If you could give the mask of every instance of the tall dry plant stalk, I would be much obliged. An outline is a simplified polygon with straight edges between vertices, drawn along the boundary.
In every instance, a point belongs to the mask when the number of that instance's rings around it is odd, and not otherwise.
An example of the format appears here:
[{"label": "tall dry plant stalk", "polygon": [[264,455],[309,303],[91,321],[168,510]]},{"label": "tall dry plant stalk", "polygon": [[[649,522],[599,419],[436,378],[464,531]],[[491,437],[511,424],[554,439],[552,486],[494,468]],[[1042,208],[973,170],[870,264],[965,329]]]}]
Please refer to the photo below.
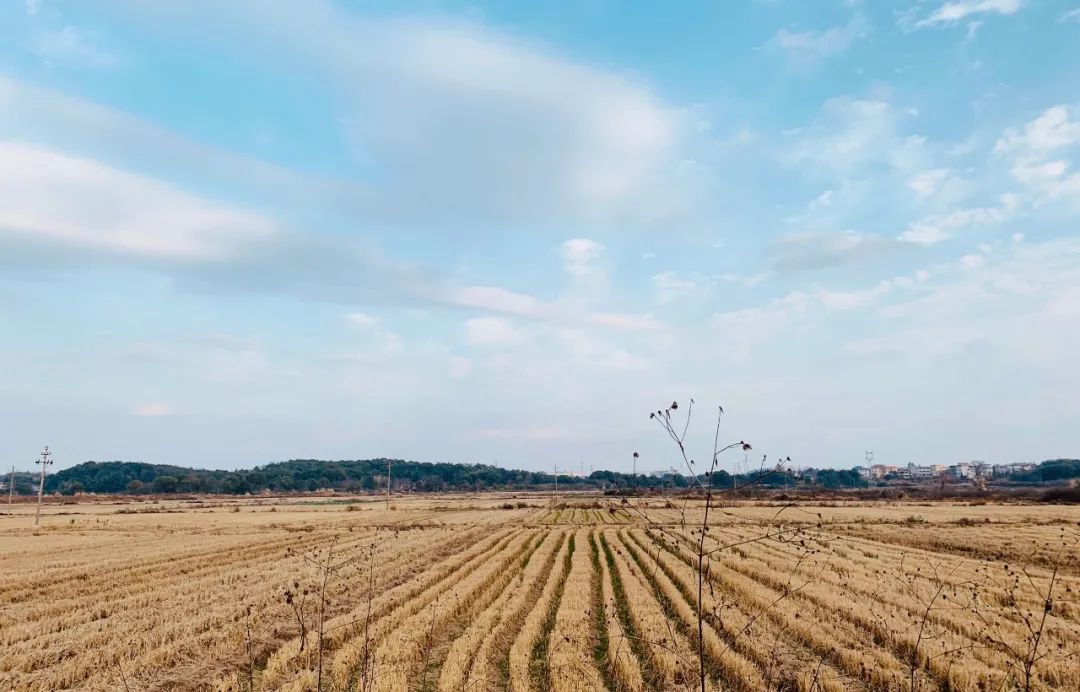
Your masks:
[{"label": "tall dry plant stalk", "polygon": [[[686,448],[686,440],[692,418],[694,402],[691,398],[681,430],[675,417],[680,407],[676,401],[666,408],[649,413],[650,419],[656,422],[675,445],[690,484],[679,507],[666,502],[679,513],[679,524],[684,530],[691,523],[687,521],[689,503],[693,494],[698,493],[704,501],[700,524],[690,530],[691,539],[678,532],[673,531],[650,515],[647,503],[638,498],[636,472],[634,476],[634,489],[635,503],[628,504],[648,525],[676,543],[689,547],[695,555],[696,599],[694,605],[696,624],[696,652],[698,685],[702,692],[707,689],[707,658],[705,646],[705,627],[707,615],[704,605],[705,588],[711,588],[709,576],[712,565],[712,556],[733,545],[707,546],[706,541],[709,530],[709,518],[716,497],[732,491],[715,487],[715,478],[721,456],[726,452],[737,449],[747,452],[752,451],[752,445],[743,439],[720,446],[721,421],[725,410],[718,405],[712,450],[705,471],[701,472]],[[784,464],[790,462],[790,456],[767,468],[767,457],[763,457],[761,467],[755,477],[743,489],[760,485],[770,476],[784,471]],[[737,543],[742,545],[790,535],[802,530],[798,528],[783,528],[774,532],[771,527],[762,535]],[[635,469],[639,454],[634,451]],[[657,547],[657,565],[660,547]]]},{"label": "tall dry plant stalk", "polygon": [[[289,554],[298,556],[315,569],[316,573],[313,585],[300,590],[304,598],[297,603],[295,593],[286,589],[285,602],[291,606],[301,627],[301,651],[311,626],[307,619],[313,614],[317,648],[315,656],[316,660],[316,692],[322,692],[324,685],[324,658],[328,612],[335,582],[345,579],[345,570],[358,562],[362,555],[355,555],[335,560],[335,550],[340,538],[336,534],[325,548],[314,548],[307,550],[289,548]],[[305,612],[304,605],[309,595],[316,598],[314,613]],[[299,589],[299,581],[294,581],[294,588]]]}]

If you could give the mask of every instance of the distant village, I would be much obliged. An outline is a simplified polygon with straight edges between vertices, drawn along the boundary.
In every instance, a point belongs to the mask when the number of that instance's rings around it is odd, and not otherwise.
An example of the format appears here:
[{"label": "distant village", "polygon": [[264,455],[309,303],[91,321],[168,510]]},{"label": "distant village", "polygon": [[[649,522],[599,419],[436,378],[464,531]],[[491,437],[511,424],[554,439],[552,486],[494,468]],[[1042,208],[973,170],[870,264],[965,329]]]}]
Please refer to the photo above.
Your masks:
[{"label": "distant village", "polygon": [[867,466],[855,466],[852,470],[856,472],[861,479],[870,482],[904,481],[911,482],[932,482],[946,480],[955,482],[966,481],[984,481],[1006,477],[1034,470],[1039,464],[1028,463],[992,464],[980,461],[973,461],[946,466],[942,464],[920,465],[910,463],[905,466],[878,464]]}]

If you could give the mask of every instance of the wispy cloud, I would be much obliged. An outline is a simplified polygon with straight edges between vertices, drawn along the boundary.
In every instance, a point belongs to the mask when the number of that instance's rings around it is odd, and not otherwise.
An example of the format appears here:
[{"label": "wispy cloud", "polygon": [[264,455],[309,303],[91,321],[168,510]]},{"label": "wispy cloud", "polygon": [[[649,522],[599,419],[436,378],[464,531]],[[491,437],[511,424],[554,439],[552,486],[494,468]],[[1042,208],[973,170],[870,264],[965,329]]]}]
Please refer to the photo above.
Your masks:
[{"label": "wispy cloud", "polygon": [[791,135],[792,146],[783,151],[781,158],[791,166],[813,164],[830,173],[848,176],[857,170],[884,165],[902,172],[911,173],[926,167],[927,160],[926,141],[924,137],[905,133],[905,121],[909,116],[885,100],[844,96],[827,100],[815,122]]},{"label": "wispy cloud", "polygon": [[206,200],[158,180],[112,168],[94,160],[76,157],[45,148],[26,144],[0,141],[0,237],[26,243],[40,243],[89,248],[142,259],[203,260],[220,259],[238,252],[241,247],[277,232],[275,223],[265,217],[231,205]]},{"label": "wispy cloud", "polygon": [[673,271],[665,271],[653,275],[650,280],[654,291],[654,302],[659,305],[667,305],[685,298],[700,297],[708,290],[708,285],[702,285],[701,280],[683,277]]},{"label": "wispy cloud", "polygon": [[[84,31],[72,26],[66,26],[61,29],[40,34],[33,43],[32,50],[45,64],[77,68],[90,68],[97,69],[117,67],[122,62],[118,55],[97,45]],[[38,10],[35,5],[32,14]]]},{"label": "wispy cloud", "polygon": [[999,154],[1016,153],[1023,155],[1038,155],[1055,150],[1080,144],[1080,122],[1070,119],[1069,108],[1064,105],[1057,105],[1049,108],[1026,125],[1022,131],[1011,129],[1005,131],[995,144],[994,151]]},{"label": "wispy cloud", "polygon": [[908,180],[908,187],[914,191],[921,198],[930,197],[938,191],[943,183],[947,180],[950,174],[950,170],[946,168],[937,168],[920,172]]},{"label": "wispy cloud", "polygon": [[586,238],[576,238],[565,241],[562,245],[562,251],[566,273],[572,277],[579,278],[587,276],[595,270],[595,262],[600,256],[604,247],[596,241]]},{"label": "wispy cloud", "polygon": [[505,346],[517,343],[524,339],[524,334],[505,319],[494,317],[471,318],[464,323],[466,342],[473,346],[485,347],[490,346]]},{"label": "wispy cloud", "polygon": [[1000,223],[1011,216],[1016,209],[1017,201],[1015,195],[1005,194],[998,206],[978,207],[958,209],[945,214],[926,217],[913,223],[899,235],[898,239],[904,242],[927,246],[938,244],[951,238],[962,229]]},{"label": "wispy cloud", "polygon": [[879,235],[846,231],[837,233],[816,233],[804,232],[785,235],[772,243],[766,250],[766,256],[776,271],[809,270],[847,264],[905,249],[895,241]]},{"label": "wispy cloud", "polygon": [[1070,110],[1065,106],[1059,105],[1047,109],[1039,116],[1026,124],[1022,131],[1014,129],[1007,130],[996,142],[994,152],[1012,161],[1011,173],[1014,179],[1023,185],[1035,204],[1073,198],[1080,192],[1080,172],[1071,172],[1070,152],[1080,147],[1080,122],[1070,119]]},{"label": "wispy cloud", "polygon": [[913,28],[921,28],[951,25],[955,24],[971,16],[986,14],[1013,15],[1023,7],[1023,0],[960,0],[944,3],[938,7],[926,17],[915,22]]},{"label": "wispy cloud", "polygon": [[141,417],[161,417],[174,415],[175,411],[170,404],[161,402],[155,402],[153,403],[145,403],[134,406],[130,411],[131,415]]},{"label": "wispy cloud", "polygon": [[383,184],[367,202],[367,213],[376,218],[471,230],[481,223],[518,223],[533,227],[572,222],[599,224],[653,224],[685,213],[688,206],[687,168],[682,165],[688,140],[695,135],[695,122],[684,109],[665,103],[643,79],[607,71],[567,58],[542,45],[474,23],[414,18],[403,19],[364,16],[320,0],[299,7],[246,1],[223,4],[203,2],[156,8],[174,21],[212,22],[239,45],[261,46],[264,39],[272,36],[276,57],[302,59],[351,101],[360,117],[343,119],[344,134],[378,162]]},{"label": "wispy cloud", "polygon": [[378,319],[366,313],[360,312],[356,312],[348,314],[347,317],[348,321],[354,326],[362,328],[368,328],[378,324]]},{"label": "wispy cloud", "polygon": [[454,307],[477,309],[506,315],[570,325],[588,325],[630,332],[646,332],[657,331],[663,328],[663,324],[650,314],[585,311],[579,304],[539,299],[534,296],[495,286],[469,286],[461,287],[449,286],[441,293],[432,295],[432,299]]},{"label": "wispy cloud", "polygon": [[813,30],[795,31],[784,28],[776,32],[766,45],[771,49],[781,52],[794,62],[800,64],[811,65],[825,60],[848,50],[856,40],[863,38],[869,34],[869,22],[860,14],[856,14],[846,25],[833,27],[817,31]]}]

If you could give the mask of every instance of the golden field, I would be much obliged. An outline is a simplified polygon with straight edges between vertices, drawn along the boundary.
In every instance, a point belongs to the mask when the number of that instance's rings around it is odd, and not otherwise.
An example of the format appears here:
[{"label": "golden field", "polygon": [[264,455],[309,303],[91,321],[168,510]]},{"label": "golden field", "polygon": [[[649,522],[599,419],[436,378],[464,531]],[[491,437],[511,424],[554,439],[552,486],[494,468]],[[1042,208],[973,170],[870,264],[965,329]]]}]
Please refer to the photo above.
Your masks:
[{"label": "golden field", "polygon": [[[374,498],[263,498],[49,504],[39,527],[33,525],[33,505],[0,506],[0,690],[180,690],[669,690],[698,688],[700,659],[710,690],[923,690],[1080,689],[1080,508],[1063,506],[938,503],[831,503],[824,505],[741,501],[712,507],[703,540],[701,502],[570,497],[517,494],[394,498],[391,507]],[[699,550],[710,554],[703,562],[701,623],[697,612]]]}]

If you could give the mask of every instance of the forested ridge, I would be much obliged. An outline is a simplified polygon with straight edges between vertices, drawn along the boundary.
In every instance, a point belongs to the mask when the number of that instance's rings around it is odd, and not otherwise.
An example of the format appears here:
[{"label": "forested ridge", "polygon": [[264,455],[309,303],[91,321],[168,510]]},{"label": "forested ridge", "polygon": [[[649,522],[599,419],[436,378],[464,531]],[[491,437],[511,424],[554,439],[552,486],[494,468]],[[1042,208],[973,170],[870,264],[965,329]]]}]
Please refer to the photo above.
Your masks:
[{"label": "forested ridge", "polygon": [[[385,489],[388,461],[390,465],[393,489],[402,491],[431,492],[450,490],[516,489],[546,488],[555,484],[552,473],[510,469],[481,464],[419,462],[381,459],[331,461],[310,459],[278,462],[250,469],[216,470],[137,462],[111,461],[104,462],[88,461],[47,476],[45,492],[70,494],[78,492],[109,493],[213,493],[236,494],[268,492],[308,492],[327,489],[356,492]],[[808,487],[839,488],[859,487],[864,484],[853,470],[803,469],[797,473],[789,471],[753,472],[734,477],[722,470],[717,471],[714,483],[716,488],[740,487],[749,483],[759,487],[786,488]],[[559,486],[569,488],[637,488],[686,487],[687,479],[678,474],[636,476],[600,469],[585,477],[559,474]],[[1046,460],[1033,469],[1007,478],[1006,482],[1035,484],[1059,482],[1080,477],[1080,459]],[[16,491],[21,494],[36,491],[37,476],[24,472],[16,475]]]},{"label": "forested ridge", "polygon": [[[213,470],[136,462],[85,462],[51,475],[45,480],[48,492],[143,493],[147,492],[166,493],[177,492],[238,494],[264,492],[301,492],[329,489],[359,492],[385,488],[389,462],[393,489],[426,492],[453,490],[546,487],[554,484],[554,476],[549,473],[507,469],[485,464],[437,463],[381,459],[363,460],[293,460],[269,464],[248,470]],[[633,487],[633,475],[607,471],[596,471],[586,478],[559,474],[559,485],[567,487]],[[682,486],[687,482],[680,476],[655,477],[638,475],[638,487],[663,484]]]}]

